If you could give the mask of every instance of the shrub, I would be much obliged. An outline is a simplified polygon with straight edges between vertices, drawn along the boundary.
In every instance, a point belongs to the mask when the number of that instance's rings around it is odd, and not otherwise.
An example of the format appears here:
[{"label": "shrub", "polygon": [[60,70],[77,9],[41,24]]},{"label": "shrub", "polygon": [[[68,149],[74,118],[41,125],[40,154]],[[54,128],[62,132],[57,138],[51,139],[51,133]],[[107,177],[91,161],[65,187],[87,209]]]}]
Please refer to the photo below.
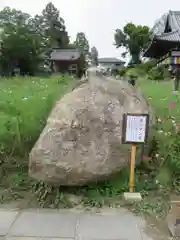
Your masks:
[{"label": "shrub", "polygon": [[143,63],[140,64],[136,67],[140,70],[142,70],[146,75],[149,71],[150,70],[154,67],[156,66],[156,61],[154,60],[150,60],[150,61]]},{"label": "shrub", "polygon": [[164,71],[163,67],[153,67],[150,71],[149,69],[148,75],[148,79],[151,80],[163,80],[164,78]]},{"label": "shrub", "polygon": [[135,73],[137,73],[135,74],[139,76],[143,76],[147,75],[150,70],[155,66],[156,66],[156,61],[152,60],[148,61],[149,62],[139,64],[132,67],[131,68],[130,66],[128,71]]},{"label": "shrub", "polygon": [[127,71],[127,68],[122,68],[119,73],[120,76],[123,77],[124,77]]}]

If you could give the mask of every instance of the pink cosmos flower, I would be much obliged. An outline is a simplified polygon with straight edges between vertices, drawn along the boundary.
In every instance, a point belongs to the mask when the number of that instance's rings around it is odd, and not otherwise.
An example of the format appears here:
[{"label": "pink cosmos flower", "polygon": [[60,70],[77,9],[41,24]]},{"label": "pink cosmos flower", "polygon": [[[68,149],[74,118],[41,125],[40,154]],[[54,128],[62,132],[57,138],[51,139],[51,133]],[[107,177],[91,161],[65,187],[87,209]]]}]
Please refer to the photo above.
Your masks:
[{"label": "pink cosmos flower", "polygon": [[173,103],[170,103],[169,107],[171,108],[175,108],[174,107],[176,103],[175,102],[171,102]]}]

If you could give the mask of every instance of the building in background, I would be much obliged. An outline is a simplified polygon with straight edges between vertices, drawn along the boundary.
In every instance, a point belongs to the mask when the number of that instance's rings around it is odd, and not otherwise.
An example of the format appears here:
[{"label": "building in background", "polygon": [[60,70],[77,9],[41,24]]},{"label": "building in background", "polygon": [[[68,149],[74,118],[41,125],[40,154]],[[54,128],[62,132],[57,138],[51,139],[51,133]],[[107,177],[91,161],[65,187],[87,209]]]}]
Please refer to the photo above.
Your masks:
[{"label": "building in background", "polygon": [[168,67],[171,67],[176,70],[174,71],[178,74],[176,74],[175,86],[175,90],[178,90],[179,86],[180,72],[180,22],[180,11],[170,11],[166,14],[165,14],[157,21],[152,29],[152,39],[151,43],[146,51],[145,50],[144,57],[145,57],[157,59],[157,63],[161,65],[162,64]]},{"label": "building in background", "polygon": [[83,75],[86,66],[85,61],[86,63],[84,55],[78,50],[76,49],[53,49],[51,53],[50,60],[51,58],[52,68],[53,72],[58,73],[68,73],[75,76],[80,77]]},{"label": "building in background", "polygon": [[117,71],[121,70],[124,67],[125,63],[126,62],[119,59],[115,58],[100,58],[98,59],[99,67],[107,70],[109,69],[113,71],[115,70],[119,70]]},{"label": "building in background", "polygon": [[180,15],[180,11],[169,11],[169,13],[168,14],[164,14],[161,19],[157,20],[155,25],[152,29],[152,39],[151,43],[148,48],[144,53],[144,57],[153,58],[157,59],[158,64],[164,64],[179,65],[180,63]]}]

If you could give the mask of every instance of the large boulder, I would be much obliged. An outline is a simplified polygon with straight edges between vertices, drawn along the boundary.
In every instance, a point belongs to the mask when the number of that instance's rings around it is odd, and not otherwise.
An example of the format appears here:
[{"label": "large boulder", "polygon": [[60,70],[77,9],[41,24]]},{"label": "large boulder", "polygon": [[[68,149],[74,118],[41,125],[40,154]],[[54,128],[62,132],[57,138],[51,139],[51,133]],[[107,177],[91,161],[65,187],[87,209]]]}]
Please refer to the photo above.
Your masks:
[{"label": "large boulder", "polygon": [[104,180],[117,173],[124,168],[128,166],[131,146],[122,143],[122,121],[124,113],[150,113],[150,131],[152,126],[152,111],[146,100],[140,92],[126,82],[95,76],[90,76],[88,82],[83,84],[66,95],[56,104],[47,120],[47,123],[44,129],[30,154],[29,163],[29,172],[31,177],[55,185],[84,185],[93,181]]}]

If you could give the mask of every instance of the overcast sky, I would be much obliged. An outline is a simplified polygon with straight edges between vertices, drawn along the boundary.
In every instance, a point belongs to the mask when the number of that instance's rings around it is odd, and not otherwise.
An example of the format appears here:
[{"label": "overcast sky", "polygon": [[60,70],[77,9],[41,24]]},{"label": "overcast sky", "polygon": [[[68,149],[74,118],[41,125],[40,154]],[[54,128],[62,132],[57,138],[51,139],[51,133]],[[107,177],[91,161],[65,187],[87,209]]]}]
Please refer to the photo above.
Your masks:
[{"label": "overcast sky", "polygon": [[[100,57],[121,57],[121,51],[113,46],[113,40],[114,30],[117,28],[122,28],[126,23],[131,22],[138,24],[147,25],[151,27],[156,19],[162,15],[170,10],[180,10],[180,0],[111,0],[52,0],[53,3],[60,11],[61,16],[64,18],[68,32],[72,40],[74,40],[77,32],[81,31],[85,33],[89,41],[91,46],[96,46],[99,52]],[[30,0],[26,1],[22,0],[0,0],[0,9],[6,6],[16,8],[28,13],[33,14],[40,13],[43,8],[50,1],[46,0]]]}]

